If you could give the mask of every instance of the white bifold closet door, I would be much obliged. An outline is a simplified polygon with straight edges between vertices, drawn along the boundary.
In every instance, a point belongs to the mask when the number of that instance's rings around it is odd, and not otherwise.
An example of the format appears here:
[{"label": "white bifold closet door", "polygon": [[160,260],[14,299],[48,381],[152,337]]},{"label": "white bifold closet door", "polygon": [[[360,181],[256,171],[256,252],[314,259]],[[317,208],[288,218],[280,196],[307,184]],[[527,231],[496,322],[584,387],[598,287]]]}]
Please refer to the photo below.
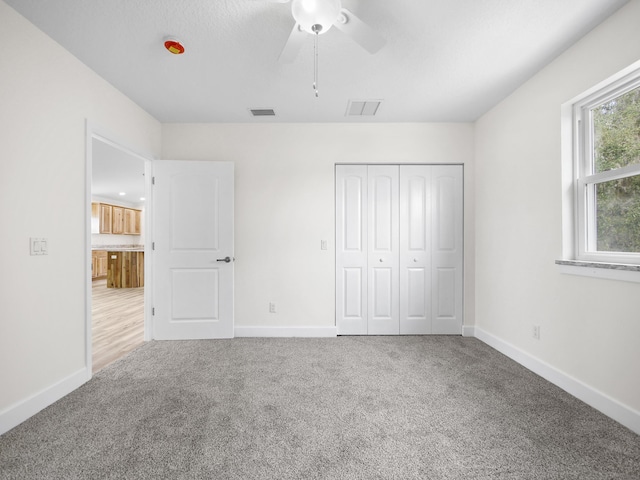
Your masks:
[{"label": "white bifold closet door", "polygon": [[337,165],[336,170],[336,321],[339,335],[441,334],[460,334],[462,330],[463,253],[463,188],[462,165]]}]

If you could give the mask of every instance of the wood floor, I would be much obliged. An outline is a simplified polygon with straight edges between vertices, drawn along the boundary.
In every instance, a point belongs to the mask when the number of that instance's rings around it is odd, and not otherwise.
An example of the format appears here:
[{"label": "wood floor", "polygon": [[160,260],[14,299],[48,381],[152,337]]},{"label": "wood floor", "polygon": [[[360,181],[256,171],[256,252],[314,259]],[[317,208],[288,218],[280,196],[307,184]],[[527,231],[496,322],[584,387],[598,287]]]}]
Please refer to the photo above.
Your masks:
[{"label": "wood floor", "polygon": [[106,288],[106,278],[92,281],[92,352],[93,373],[95,373],[110,363],[121,357],[143,343],[144,339],[144,287],[120,289]]}]

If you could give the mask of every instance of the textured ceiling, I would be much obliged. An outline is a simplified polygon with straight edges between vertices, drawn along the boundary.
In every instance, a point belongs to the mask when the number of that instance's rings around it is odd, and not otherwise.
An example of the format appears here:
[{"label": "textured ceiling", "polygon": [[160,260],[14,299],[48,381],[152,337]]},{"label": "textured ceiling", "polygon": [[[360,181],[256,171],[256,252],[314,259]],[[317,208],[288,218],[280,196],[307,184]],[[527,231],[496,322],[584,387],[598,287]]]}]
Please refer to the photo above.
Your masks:
[{"label": "textured ceiling", "polygon": [[[328,122],[363,121],[386,122],[473,121],[514,90],[519,85],[628,0],[345,0],[341,3],[386,38],[386,45],[373,56],[335,27],[319,37],[319,99],[313,93],[313,36],[309,36],[294,62],[285,65],[277,60],[294,24],[289,4],[255,0],[7,0],[5,1],[161,122]],[[376,117],[345,117],[348,100],[383,99]],[[185,55],[171,55],[162,47],[165,36],[176,36],[186,47]],[[249,108],[274,108],[277,117],[252,118]]]}]

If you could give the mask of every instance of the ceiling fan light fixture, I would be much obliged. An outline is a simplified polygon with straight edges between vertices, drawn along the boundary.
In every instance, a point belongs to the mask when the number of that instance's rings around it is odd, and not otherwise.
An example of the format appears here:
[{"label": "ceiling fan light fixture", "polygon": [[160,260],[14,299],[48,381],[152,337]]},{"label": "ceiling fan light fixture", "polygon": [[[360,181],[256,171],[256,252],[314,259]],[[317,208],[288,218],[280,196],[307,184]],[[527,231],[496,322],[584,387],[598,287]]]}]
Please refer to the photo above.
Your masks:
[{"label": "ceiling fan light fixture", "polygon": [[326,33],[337,20],[340,14],[341,8],[341,0],[292,0],[291,5],[292,15],[301,28],[308,33],[317,34]]}]

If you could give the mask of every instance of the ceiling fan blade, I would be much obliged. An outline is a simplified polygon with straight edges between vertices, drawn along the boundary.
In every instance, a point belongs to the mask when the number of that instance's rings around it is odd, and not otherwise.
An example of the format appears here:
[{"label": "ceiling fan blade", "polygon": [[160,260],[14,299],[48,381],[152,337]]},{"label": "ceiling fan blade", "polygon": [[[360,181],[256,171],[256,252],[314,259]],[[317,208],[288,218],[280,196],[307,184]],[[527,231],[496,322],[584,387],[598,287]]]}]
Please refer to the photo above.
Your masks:
[{"label": "ceiling fan blade", "polygon": [[282,63],[292,63],[296,58],[306,37],[308,34],[299,28],[299,24],[297,22],[293,28],[282,51],[281,52],[278,61]]},{"label": "ceiling fan blade", "polygon": [[357,43],[370,53],[373,54],[380,50],[385,45],[386,40],[349,10],[342,7],[339,19],[334,24],[335,27],[352,38]]}]

